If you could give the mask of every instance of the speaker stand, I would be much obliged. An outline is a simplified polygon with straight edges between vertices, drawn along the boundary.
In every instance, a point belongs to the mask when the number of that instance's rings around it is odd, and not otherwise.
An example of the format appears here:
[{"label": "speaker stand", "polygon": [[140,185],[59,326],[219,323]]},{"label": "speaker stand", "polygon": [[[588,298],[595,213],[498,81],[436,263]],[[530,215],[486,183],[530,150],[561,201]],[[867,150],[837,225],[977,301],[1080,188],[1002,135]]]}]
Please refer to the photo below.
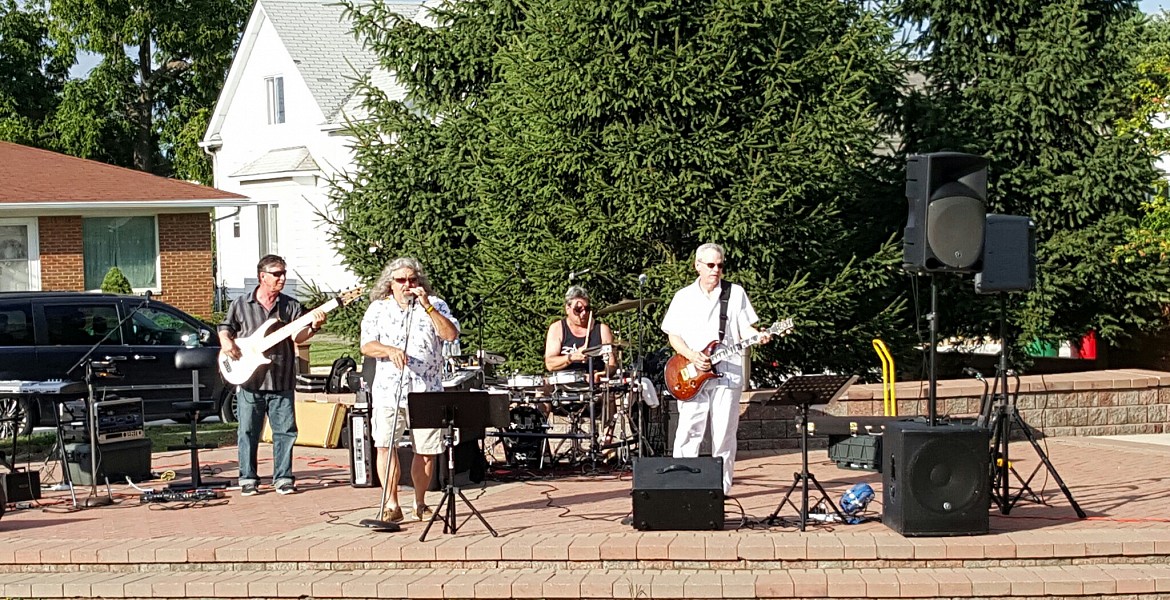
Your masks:
[{"label": "speaker stand", "polygon": [[[989,420],[991,431],[990,497],[1003,515],[1007,515],[1022,498],[1038,504],[1044,504],[1043,499],[1030,487],[1030,483],[1039,472],[1045,466],[1079,518],[1084,519],[1086,515],[1077,502],[1039,443],[1032,429],[1019,414],[1016,402],[1019,391],[1018,380],[1015,393],[1011,395],[1008,390],[1008,377],[1006,295],[1001,292],[999,300],[1001,352],[996,377],[996,385],[1002,392],[991,397],[998,400]],[[1025,481],[1015,469],[1010,460],[1009,447],[1013,428],[1018,428],[1029,442],[1041,461]],[[1010,484],[1010,476],[1015,476],[1020,486],[1013,496]]]},{"label": "speaker stand", "polygon": [[[847,523],[846,518],[808,468],[808,415],[810,405],[814,403],[821,404],[827,403],[843,394],[858,376],[818,375],[795,376],[784,382],[764,404],[796,406],[797,410],[794,420],[801,435],[800,442],[802,461],[802,470],[794,475],[794,481],[775,510],[765,521],[768,525],[774,525],[779,522],[778,515],[787,503],[799,514],[800,531],[805,532],[809,518],[809,483],[813,485],[820,494],[820,498],[813,506],[826,501],[840,523]],[[798,486],[801,490],[801,505],[797,507],[791,496]]]},{"label": "speaker stand", "polygon": [[[1016,408],[1014,400],[1010,402],[1005,399],[996,408],[992,418],[991,498],[1003,515],[1008,515],[1021,498],[1037,504],[1046,504],[1043,500],[1029,485],[1042,468],[1047,468],[1047,473],[1051,475],[1080,520],[1086,518],[1086,514],[1076,501],[1065,483],[1038,441],[1032,429],[1023,419]],[[1009,459],[1009,448],[1011,433],[1014,428],[1018,428],[1024,435],[1041,461],[1025,480],[1016,470]],[[1011,487],[1010,476],[1014,477],[1020,485],[1013,495]]]}]

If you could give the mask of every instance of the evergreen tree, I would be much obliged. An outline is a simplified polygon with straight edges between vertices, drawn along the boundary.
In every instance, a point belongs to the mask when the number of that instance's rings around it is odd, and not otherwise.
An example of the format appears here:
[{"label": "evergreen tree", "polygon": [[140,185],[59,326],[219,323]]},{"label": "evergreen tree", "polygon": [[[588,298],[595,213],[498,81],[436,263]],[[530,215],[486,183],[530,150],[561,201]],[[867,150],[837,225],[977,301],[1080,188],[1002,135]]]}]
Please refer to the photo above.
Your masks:
[{"label": "evergreen tree", "polygon": [[105,293],[124,294],[133,294],[133,287],[125,275],[117,266],[112,266],[104,277],[100,286],[100,290]]},{"label": "evergreen tree", "polygon": [[[1023,339],[1077,339],[1089,329],[1096,329],[1107,340],[1117,340],[1136,329],[1156,325],[1168,282],[1166,270],[1141,268],[1115,259],[1157,175],[1148,149],[1140,137],[1115,125],[1132,111],[1124,98],[1141,15],[1133,1],[1040,0],[1033,2],[902,0],[898,11],[905,27],[917,30],[913,48],[921,60],[915,66],[925,78],[924,86],[908,95],[903,114],[907,152],[960,151],[987,156],[991,160],[988,212],[1031,216],[1036,221],[1038,278],[1035,291],[1012,297],[1011,321],[1022,330]],[[944,329],[994,332],[995,302],[975,299],[967,280],[960,285],[952,278]]]},{"label": "evergreen tree", "polygon": [[[442,5],[435,29],[394,20],[381,3],[354,10],[357,31],[409,88],[403,103],[371,93],[371,121],[354,125],[358,171],[338,185],[337,207],[347,218],[336,234],[339,249],[356,272],[369,279],[392,256],[409,253],[424,260],[466,324],[483,329],[487,349],[510,356],[518,368],[538,369],[546,326],[560,315],[567,272],[589,268],[595,307],[638,294],[637,274],[650,276],[644,294],[660,298],[645,325],[652,347],[666,346],[657,324],[673,292],[693,280],[693,252],[699,244],[712,240],[727,247],[728,279],[745,285],[764,323],[793,315],[799,332],[763,351],[775,371],[872,367],[871,338],[900,336],[897,257],[890,240],[904,218],[904,203],[875,153],[882,143],[875,104],[896,82],[888,25],[863,2],[814,3],[750,0],[469,0]],[[626,338],[636,334],[632,312],[606,318]],[[488,297],[484,320],[469,312],[479,296]],[[516,276],[517,266],[531,279],[525,284]]]}]

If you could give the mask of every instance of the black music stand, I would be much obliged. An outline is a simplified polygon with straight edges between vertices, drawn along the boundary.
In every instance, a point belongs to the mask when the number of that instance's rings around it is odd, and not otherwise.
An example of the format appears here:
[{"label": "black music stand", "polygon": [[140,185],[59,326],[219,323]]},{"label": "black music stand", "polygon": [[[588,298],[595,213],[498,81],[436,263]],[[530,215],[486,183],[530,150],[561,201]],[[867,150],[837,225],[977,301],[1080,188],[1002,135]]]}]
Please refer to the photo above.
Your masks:
[{"label": "black music stand", "polygon": [[444,523],[443,533],[455,534],[457,530],[455,500],[457,495],[495,538],[499,535],[454,483],[455,470],[454,447],[455,428],[459,428],[464,436],[482,438],[486,427],[489,423],[489,393],[485,391],[472,392],[460,391],[455,392],[413,392],[408,394],[408,414],[411,429],[443,429],[443,444],[448,464],[444,485],[443,498],[436,507],[431,518],[419,539],[423,542],[434,522],[441,519]]},{"label": "black music stand", "polygon": [[[790,504],[799,513],[800,531],[805,531],[808,519],[809,499],[809,484],[814,485],[819,492],[822,500],[827,502],[841,523],[846,522],[846,518],[808,468],[808,415],[810,404],[826,404],[843,394],[856,379],[857,375],[801,375],[792,377],[784,382],[763,404],[793,406],[798,408],[795,423],[800,433],[800,445],[802,457],[802,470],[794,474],[793,483],[775,510],[765,521],[770,525],[774,525],[785,504]],[[801,490],[801,506],[797,506],[789,497],[799,486]]]}]

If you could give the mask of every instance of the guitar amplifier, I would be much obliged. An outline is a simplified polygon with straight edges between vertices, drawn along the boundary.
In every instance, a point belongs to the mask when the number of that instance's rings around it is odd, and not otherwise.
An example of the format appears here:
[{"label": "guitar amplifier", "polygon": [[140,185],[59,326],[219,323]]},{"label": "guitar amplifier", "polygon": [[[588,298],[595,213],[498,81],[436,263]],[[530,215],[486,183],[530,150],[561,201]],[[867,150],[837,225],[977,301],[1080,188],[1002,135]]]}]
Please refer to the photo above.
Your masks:
[{"label": "guitar amplifier", "polygon": [[351,486],[360,488],[380,486],[380,479],[376,464],[376,450],[373,442],[369,408],[367,404],[355,404],[350,413],[349,422],[350,476]]},{"label": "guitar amplifier", "polygon": [[[298,431],[295,445],[325,448],[336,448],[340,445],[342,429],[344,428],[347,409],[346,405],[331,402],[295,401],[295,420]],[[266,418],[261,435],[261,442],[272,443],[272,433],[270,425]]]},{"label": "guitar amplifier", "polygon": [[7,502],[19,502],[41,499],[40,471],[22,470],[5,473],[0,473],[0,489],[7,497]]}]

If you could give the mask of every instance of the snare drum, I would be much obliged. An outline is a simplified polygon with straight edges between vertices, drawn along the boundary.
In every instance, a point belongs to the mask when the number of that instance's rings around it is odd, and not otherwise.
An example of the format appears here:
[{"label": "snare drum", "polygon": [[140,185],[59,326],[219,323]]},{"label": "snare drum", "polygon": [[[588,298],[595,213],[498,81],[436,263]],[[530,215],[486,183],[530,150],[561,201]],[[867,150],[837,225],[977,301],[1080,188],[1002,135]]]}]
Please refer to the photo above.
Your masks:
[{"label": "snare drum", "polygon": [[506,387],[512,389],[521,389],[525,390],[532,389],[540,389],[544,387],[545,382],[543,377],[536,375],[530,375],[514,374],[506,379]]},{"label": "snare drum", "polygon": [[546,377],[547,381],[551,386],[572,389],[583,389],[588,387],[587,373],[579,371],[561,371],[550,374]]}]

